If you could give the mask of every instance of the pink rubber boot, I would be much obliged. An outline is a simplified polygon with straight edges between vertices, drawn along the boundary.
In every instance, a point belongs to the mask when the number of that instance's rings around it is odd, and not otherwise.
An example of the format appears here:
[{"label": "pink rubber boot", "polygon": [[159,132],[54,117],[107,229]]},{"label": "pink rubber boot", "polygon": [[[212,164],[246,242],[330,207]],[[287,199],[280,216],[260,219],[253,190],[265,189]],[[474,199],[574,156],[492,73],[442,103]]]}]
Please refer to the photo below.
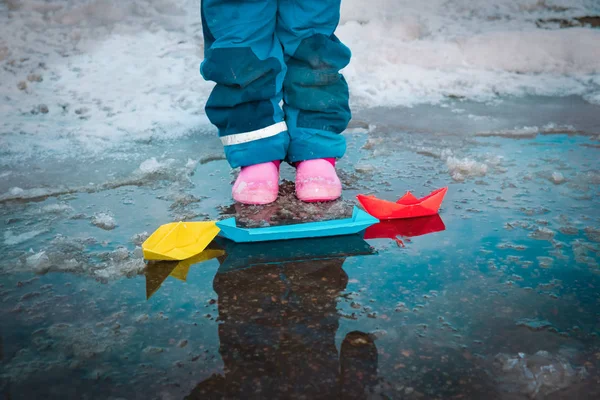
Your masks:
[{"label": "pink rubber boot", "polygon": [[256,205],[273,203],[277,198],[279,189],[279,161],[275,161],[243,167],[232,189],[232,195],[235,201],[245,204],[251,204]]},{"label": "pink rubber boot", "polygon": [[319,202],[336,200],[341,196],[342,186],[335,169],[335,159],[315,159],[300,162],[297,166],[296,177],[296,194],[299,199],[306,202]]}]

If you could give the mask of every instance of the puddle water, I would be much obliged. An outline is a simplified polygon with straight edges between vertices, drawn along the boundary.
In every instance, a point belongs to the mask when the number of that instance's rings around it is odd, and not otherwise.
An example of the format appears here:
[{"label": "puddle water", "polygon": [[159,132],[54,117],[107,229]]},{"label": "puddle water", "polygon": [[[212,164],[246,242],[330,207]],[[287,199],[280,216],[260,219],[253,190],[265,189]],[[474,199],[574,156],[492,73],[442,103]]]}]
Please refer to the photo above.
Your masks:
[{"label": "puddle water", "polygon": [[[344,200],[326,205],[304,205],[294,200],[290,183],[283,184],[281,201],[270,207],[230,207],[229,190],[234,177],[223,160],[208,151],[197,155],[188,150],[193,139],[182,139],[169,145],[179,149],[177,160],[164,159],[159,145],[134,164],[109,176],[95,170],[93,183],[79,174],[74,182],[32,180],[32,186],[7,190],[0,207],[0,254],[0,393],[6,398],[166,399],[261,398],[460,398],[537,399],[598,398],[600,394],[600,202],[600,161],[597,138],[572,134],[526,135],[518,139],[495,135],[473,136],[418,134],[371,127],[348,132],[349,156],[338,163],[345,190]],[[241,225],[255,226],[347,217],[359,192],[394,201],[408,190],[421,197],[445,185],[449,188],[439,216],[381,225],[358,236],[240,245],[218,238],[200,259],[180,263],[142,262],[140,244],[158,225],[178,219],[210,220],[236,215]],[[293,181],[293,169],[283,166],[283,178]]]}]

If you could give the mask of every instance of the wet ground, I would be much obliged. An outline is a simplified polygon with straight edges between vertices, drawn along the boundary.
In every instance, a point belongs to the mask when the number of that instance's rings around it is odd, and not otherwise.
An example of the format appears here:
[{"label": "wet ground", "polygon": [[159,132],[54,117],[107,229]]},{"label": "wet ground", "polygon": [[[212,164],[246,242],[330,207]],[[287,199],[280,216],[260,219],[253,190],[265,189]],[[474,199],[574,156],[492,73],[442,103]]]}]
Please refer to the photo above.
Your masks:
[{"label": "wet ground", "polygon": [[[331,398],[386,398],[591,399],[600,397],[600,173],[598,108],[571,98],[517,100],[485,106],[456,101],[447,107],[359,111],[348,133],[348,156],[338,163],[345,190],[342,201],[325,205],[304,205],[294,200],[291,183],[284,183],[279,203],[264,208],[232,205],[228,192],[235,176],[222,158],[219,142],[207,130],[176,141],[135,143],[105,155],[74,158],[47,155],[20,163],[6,163],[0,176],[0,365],[0,394],[7,399],[54,398],[110,399]],[[356,202],[353,196],[363,192],[394,201],[408,190],[422,196],[443,185],[450,187],[439,216],[396,226],[396,235],[374,239],[372,235],[250,245],[217,240],[211,244],[207,261],[199,263],[143,263],[139,245],[158,225],[175,220],[210,220],[236,215],[244,226],[258,226],[344,217]],[[282,177],[293,181],[293,170],[285,165]]]}]

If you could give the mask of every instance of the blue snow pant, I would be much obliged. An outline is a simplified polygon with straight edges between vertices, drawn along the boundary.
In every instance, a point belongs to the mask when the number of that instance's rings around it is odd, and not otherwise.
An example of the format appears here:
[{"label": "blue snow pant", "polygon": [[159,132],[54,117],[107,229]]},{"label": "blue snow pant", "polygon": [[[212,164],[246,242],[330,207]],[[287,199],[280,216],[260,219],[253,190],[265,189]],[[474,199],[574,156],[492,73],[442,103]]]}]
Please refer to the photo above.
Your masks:
[{"label": "blue snow pant", "polygon": [[201,66],[202,77],[216,83],[206,105],[206,113],[211,122],[217,127],[227,158],[232,168],[283,159],[291,163],[309,159],[342,157],[346,148],[345,138],[339,133],[345,130],[351,117],[348,101],[349,97],[347,83],[339,71],[350,62],[351,52],[334,34],[340,15],[340,0],[200,0],[205,46],[205,58]]}]

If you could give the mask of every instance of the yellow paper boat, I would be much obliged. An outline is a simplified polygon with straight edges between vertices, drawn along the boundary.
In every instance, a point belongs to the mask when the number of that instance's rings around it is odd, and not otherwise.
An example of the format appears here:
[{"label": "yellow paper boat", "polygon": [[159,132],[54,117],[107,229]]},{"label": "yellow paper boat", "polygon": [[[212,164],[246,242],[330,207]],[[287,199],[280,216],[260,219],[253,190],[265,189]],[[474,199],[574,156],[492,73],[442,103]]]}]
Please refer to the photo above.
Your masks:
[{"label": "yellow paper boat", "polygon": [[142,245],[143,255],[146,260],[169,260],[176,261],[185,260],[201,253],[216,236],[220,230],[213,221],[208,222],[179,222],[166,224],[159,227]]}]

